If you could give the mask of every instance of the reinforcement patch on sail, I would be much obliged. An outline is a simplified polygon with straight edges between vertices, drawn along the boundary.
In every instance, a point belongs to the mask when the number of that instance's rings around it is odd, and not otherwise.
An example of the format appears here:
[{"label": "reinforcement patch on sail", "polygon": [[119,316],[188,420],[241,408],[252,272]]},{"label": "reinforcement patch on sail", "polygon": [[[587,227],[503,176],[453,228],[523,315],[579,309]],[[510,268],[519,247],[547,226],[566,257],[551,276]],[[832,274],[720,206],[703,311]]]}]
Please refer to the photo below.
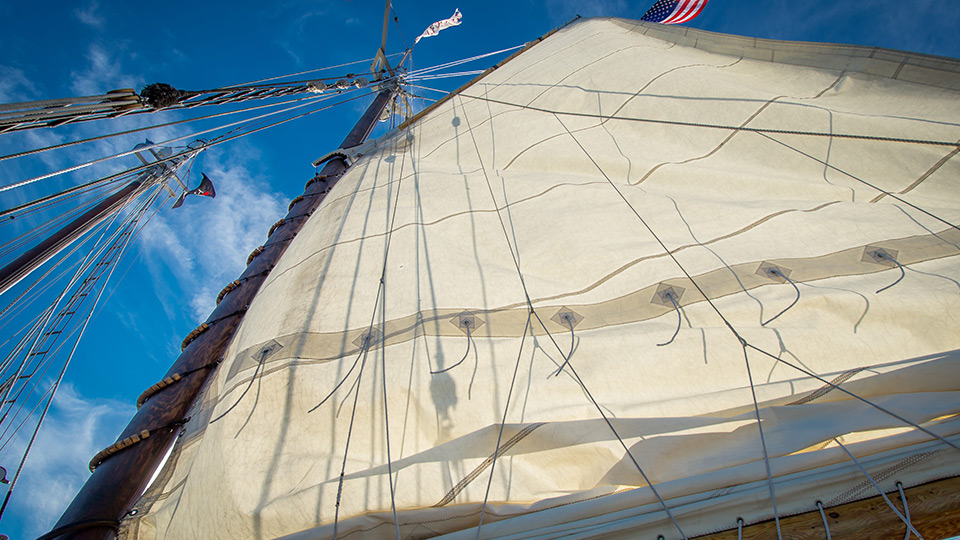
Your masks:
[{"label": "reinforcement patch on sail", "polygon": [[960,199],[957,142],[960,138],[960,66],[953,60],[869,48],[765,41],[621,20],[589,19],[567,26],[377,144],[344,175],[271,272],[161,475],[123,525],[125,538],[426,538],[520,537],[690,537],[747,524],[874,495],[872,480],[887,490],[960,474]]}]

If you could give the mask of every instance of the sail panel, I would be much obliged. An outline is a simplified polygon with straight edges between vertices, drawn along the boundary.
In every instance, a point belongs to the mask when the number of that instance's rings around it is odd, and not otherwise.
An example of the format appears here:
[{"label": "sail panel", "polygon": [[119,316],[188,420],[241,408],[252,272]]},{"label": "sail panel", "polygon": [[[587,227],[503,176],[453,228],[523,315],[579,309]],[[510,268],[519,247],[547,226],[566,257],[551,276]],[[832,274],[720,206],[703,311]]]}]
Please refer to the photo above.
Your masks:
[{"label": "sail panel", "polygon": [[[663,504],[689,537],[773,517],[764,444],[781,515],[868,497],[872,486],[836,442],[846,444],[884,486],[913,485],[958,474],[955,449],[877,408],[882,407],[941,436],[960,441],[959,271],[960,199],[951,183],[960,171],[953,142],[960,140],[959,65],[953,60],[860,47],[765,41],[614,19],[591,19],[571,24],[453,97],[402,131],[387,135],[343,176],[286,251],[257,296],[164,471],[123,528],[127,538],[262,538],[395,537],[394,505],[404,536],[474,537],[482,513],[482,536],[553,537],[649,533],[680,537]],[[762,445],[753,396],[764,428]]]}]

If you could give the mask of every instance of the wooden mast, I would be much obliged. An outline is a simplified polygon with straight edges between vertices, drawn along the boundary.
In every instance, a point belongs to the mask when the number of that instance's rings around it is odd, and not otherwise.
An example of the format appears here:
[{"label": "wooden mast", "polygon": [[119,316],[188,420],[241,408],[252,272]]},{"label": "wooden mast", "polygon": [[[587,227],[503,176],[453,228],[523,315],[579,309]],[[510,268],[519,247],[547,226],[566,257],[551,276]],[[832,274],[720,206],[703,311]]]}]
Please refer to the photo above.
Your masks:
[{"label": "wooden mast", "polygon": [[[186,415],[209,376],[222,358],[248,306],[271,270],[308,217],[319,205],[328,189],[338,181],[349,165],[342,157],[335,157],[328,161],[318,175],[306,185],[304,194],[291,203],[288,213],[274,228],[269,243],[252,252],[246,269],[237,280],[240,284],[229,291],[206,321],[185,339],[183,351],[163,379],[170,381],[145,402],[118,438],[118,443],[98,456],[103,461],[90,464],[95,470],[50,532],[41,539],[112,539],[119,522],[140,497],[183,424],[189,421]],[[383,87],[341,144],[341,149],[356,146],[368,137],[396,90],[395,84]]]}]

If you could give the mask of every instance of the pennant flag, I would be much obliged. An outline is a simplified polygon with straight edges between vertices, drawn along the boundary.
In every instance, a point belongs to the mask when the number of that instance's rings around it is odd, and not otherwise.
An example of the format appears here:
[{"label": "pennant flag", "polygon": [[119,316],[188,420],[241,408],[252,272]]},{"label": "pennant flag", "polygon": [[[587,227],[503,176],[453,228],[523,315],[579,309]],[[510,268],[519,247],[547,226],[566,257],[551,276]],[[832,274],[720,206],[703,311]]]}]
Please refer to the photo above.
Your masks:
[{"label": "pennant flag", "polygon": [[642,21],[658,22],[664,24],[678,24],[687,22],[699,15],[709,0],[658,0],[645,14],[641,19]]},{"label": "pennant flag", "polygon": [[421,38],[435,36],[442,30],[450,27],[459,25],[461,22],[462,16],[458,9],[456,9],[454,14],[450,18],[435,22],[428,27],[424,32],[415,39],[415,44],[419,42]]},{"label": "pennant flag", "polygon": [[172,207],[177,208],[182,205],[185,197],[192,194],[195,195],[206,196],[211,198],[215,198],[216,194],[212,181],[202,172],[202,179],[200,184],[195,190],[186,191],[180,195]]}]

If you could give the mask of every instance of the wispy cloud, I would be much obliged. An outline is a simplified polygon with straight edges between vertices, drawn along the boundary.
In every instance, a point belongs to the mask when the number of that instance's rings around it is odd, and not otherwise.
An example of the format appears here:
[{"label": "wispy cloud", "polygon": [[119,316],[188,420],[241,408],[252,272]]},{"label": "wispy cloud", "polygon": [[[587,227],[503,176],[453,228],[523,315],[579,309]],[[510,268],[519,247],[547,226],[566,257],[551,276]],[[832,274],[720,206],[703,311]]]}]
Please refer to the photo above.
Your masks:
[{"label": "wispy cloud", "polygon": [[[249,165],[256,161],[252,148],[241,145],[225,150],[214,149],[204,156],[202,165],[195,166],[190,188],[198,182],[200,167],[215,183],[217,197],[211,200],[199,197],[188,198],[184,206],[175,211],[165,211],[153,222],[144,239],[148,251],[163,260],[163,264],[150,264],[150,272],[172,271],[196,321],[204,320],[214,308],[216,295],[222,287],[242,272],[250,252],[264,241],[270,225],[285,214],[284,196],[271,190],[267,178],[252,172]],[[166,276],[155,275],[155,280],[170,279]]]},{"label": "wispy cloud", "polygon": [[92,95],[101,94],[107,91],[119,88],[135,88],[144,84],[142,79],[125,73],[122,68],[122,64],[118,56],[111,53],[103,47],[97,44],[93,44],[88,47],[87,56],[90,65],[84,71],[76,71],[71,73],[72,80],[71,89],[76,95]]},{"label": "wispy cloud", "polygon": [[[119,433],[135,410],[132,405],[108,399],[91,399],[82,395],[68,383],[60,387],[47,417],[27,460],[8,509],[12,515],[25,516],[18,532],[7,528],[19,524],[5,520],[5,532],[13,538],[34,538],[48,531],[89,476],[87,463],[94,454],[114,441],[112,434]],[[21,456],[31,433],[22,433],[6,452],[7,456]],[[13,468],[8,466],[9,474],[13,475]],[[4,464],[13,463],[12,459]]]},{"label": "wispy cloud", "polygon": [[97,29],[102,29],[105,25],[105,20],[103,16],[98,13],[99,4],[98,0],[94,0],[84,7],[75,9],[73,13],[82,23]]}]

